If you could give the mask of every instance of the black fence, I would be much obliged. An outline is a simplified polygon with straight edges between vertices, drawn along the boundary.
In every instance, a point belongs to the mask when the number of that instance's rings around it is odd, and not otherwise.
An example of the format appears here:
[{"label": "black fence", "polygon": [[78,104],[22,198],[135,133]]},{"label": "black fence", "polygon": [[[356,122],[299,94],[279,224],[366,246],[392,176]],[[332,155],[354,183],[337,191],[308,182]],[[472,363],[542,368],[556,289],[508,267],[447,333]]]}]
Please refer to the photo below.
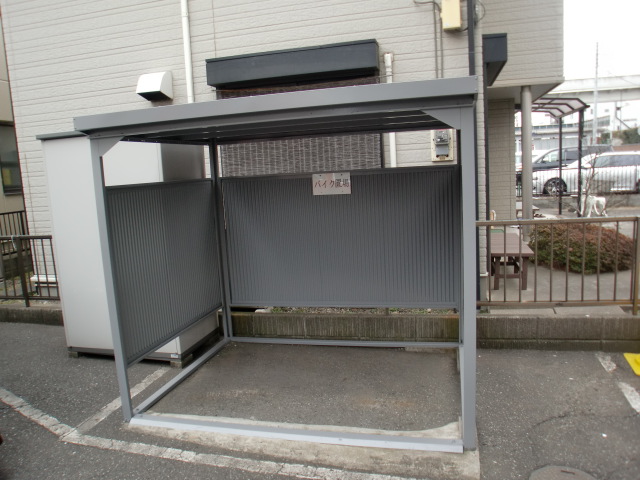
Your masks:
[{"label": "black fence", "polygon": [[2,261],[0,265],[0,299],[9,300],[19,299],[24,301],[26,306],[30,306],[32,300],[59,300],[59,294],[56,265],[53,249],[51,236],[3,235],[0,239],[0,250],[2,254]]},{"label": "black fence", "polygon": [[20,211],[8,212],[0,214],[0,236],[23,235],[27,235],[28,233],[25,210]]}]

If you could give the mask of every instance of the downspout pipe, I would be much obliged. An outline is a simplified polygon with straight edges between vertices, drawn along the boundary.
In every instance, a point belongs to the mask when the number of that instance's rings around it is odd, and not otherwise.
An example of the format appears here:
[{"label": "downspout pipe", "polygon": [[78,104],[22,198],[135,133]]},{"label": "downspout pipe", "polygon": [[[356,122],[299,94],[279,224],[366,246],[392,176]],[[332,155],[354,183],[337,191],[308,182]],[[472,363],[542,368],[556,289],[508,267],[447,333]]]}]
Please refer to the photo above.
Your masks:
[{"label": "downspout pipe", "polygon": [[[475,64],[476,60],[475,50],[476,46],[475,39],[475,0],[467,0],[467,14],[468,56],[468,64],[469,76],[476,76],[476,68]],[[476,278],[479,279],[484,275],[487,270],[486,264],[482,267],[481,262],[480,255],[476,255]],[[473,125],[473,143],[477,148],[477,140],[478,136],[477,127],[477,108],[474,102],[473,111],[474,120]],[[475,169],[476,184],[477,184],[479,168],[478,155],[478,149],[474,148],[475,156],[473,160]],[[479,220],[479,188],[475,188],[475,202],[476,208],[475,217]],[[483,295],[481,281],[476,282],[476,297],[479,301]],[[480,238],[479,230],[476,228],[476,245],[480,245]],[[489,183],[486,177],[487,165],[487,159],[485,155],[485,186]],[[485,189],[485,197],[488,198],[488,193]]]},{"label": "downspout pipe", "polygon": [[476,74],[475,57],[475,0],[467,0],[467,4],[468,46],[469,76],[473,76]]},{"label": "downspout pipe", "polygon": [[194,103],[194,92],[193,71],[191,47],[191,40],[189,20],[188,0],[181,0],[181,15],[182,23],[183,45],[183,51],[185,67],[185,77],[187,92],[187,103]]},{"label": "downspout pipe", "polygon": [[[397,168],[397,157],[396,136],[395,132],[391,132],[388,134],[389,146],[389,168]],[[386,79],[386,83],[393,83],[393,53],[388,52],[384,54],[385,73]]]}]

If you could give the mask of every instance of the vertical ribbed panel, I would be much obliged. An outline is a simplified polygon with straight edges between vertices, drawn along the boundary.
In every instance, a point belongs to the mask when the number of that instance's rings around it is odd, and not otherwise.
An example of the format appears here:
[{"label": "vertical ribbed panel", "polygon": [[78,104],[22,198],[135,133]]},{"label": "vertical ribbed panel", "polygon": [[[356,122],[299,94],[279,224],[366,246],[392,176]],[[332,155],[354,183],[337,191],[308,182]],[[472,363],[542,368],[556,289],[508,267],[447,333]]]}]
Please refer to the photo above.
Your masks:
[{"label": "vertical ribbed panel", "polygon": [[221,304],[222,298],[219,277],[219,264],[212,186],[209,180],[170,184],[159,184],[107,189],[110,235],[119,317],[127,361],[131,362],[156,349],[183,329]]},{"label": "vertical ribbed panel", "polygon": [[300,178],[227,178],[222,182],[227,218],[232,305],[317,306],[355,306],[458,307],[460,296],[460,196],[458,167],[444,168],[433,167],[422,169],[399,169],[351,175],[352,193],[348,195],[313,196],[311,176]]}]

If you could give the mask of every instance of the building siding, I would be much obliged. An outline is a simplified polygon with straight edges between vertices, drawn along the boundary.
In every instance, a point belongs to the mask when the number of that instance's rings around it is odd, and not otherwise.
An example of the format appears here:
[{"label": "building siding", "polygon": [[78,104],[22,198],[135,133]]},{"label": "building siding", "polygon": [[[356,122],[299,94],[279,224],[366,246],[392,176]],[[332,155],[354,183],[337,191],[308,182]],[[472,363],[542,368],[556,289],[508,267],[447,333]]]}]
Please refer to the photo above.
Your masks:
[{"label": "building siding", "polygon": [[[12,107],[9,77],[5,52],[4,36],[1,23],[0,26],[0,123],[5,128],[9,128],[13,125],[14,119]],[[11,212],[24,210],[23,196],[18,193],[8,194],[4,194],[4,185],[0,180],[0,212]]]},{"label": "building siding", "polygon": [[488,111],[488,122],[491,126],[488,135],[489,158],[492,159],[490,169],[489,187],[490,196],[489,203],[490,209],[495,211],[498,219],[515,219],[515,138],[513,117],[514,109],[514,100],[501,100],[499,101],[490,101]]},{"label": "building siding", "polygon": [[[89,0],[53,3],[48,0],[0,0],[7,43],[7,57],[12,79],[13,102],[24,182],[25,200],[33,233],[49,233],[51,229],[48,207],[48,195],[41,146],[36,135],[70,131],[76,116],[151,107],[150,103],[135,94],[137,79],[141,74],[167,70],[173,73],[174,100],[152,105],[187,103],[186,92],[180,9],[178,0],[112,0],[108,3]],[[388,51],[394,54],[394,82],[400,82],[469,75],[467,31],[438,33],[434,25],[433,5],[404,0],[390,2],[386,0],[319,0],[311,3],[294,0],[189,0],[195,102],[214,100],[215,92],[206,83],[205,59],[210,58],[375,38],[380,44],[380,72],[384,73],[382,55]],[[509,35],[509,61],[498,82],[524,84],[539,76],[555,78],[562,65],[562,11],[553,0],[538,2],[485,0],[486,14],[476,27],[476,71],[481,72],[481,34],[506,31]],[[397,134],[398,166],[408,166],[428,163],[431,137],[424,132]],[[481,93],[478,100],[479,217],[484,218],[484,122],[483,101]],[[544,42],[548,42],[552,53],[539,51]],[[462,18],[466,19],[466,2],[462,2]],[[436,58],[443,69],[436,71]]]},{"label": "building siding", "polygon": [[529,0],[482,0],[486,10],[485,17],[482,22],[483,34],[498,33],[507,33],[508,49],[508,61],[493,87],[501,87],[543,84],[557,84],[563,82],[563,2],[556,0],[542,0],[533,2]]}]

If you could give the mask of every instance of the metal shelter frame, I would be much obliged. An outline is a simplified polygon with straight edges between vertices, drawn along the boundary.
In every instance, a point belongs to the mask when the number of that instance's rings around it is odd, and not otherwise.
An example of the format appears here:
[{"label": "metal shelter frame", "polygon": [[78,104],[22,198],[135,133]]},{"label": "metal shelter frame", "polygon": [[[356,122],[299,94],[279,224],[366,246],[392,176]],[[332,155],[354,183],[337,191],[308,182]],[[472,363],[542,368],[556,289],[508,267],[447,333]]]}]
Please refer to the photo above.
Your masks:
[{"label": "metal shelter frame", "polygon": [[[75,129],[89,137],[101,249],[100,253],[107,287],[107,301],[124,418],[134,424],[222,432],[234,434],[347,445],[456,452],[476,448],[476,204],[476,184],[474,126],[478,79],[474,76],[415,82],[369,85],[248,97],[79,117],[74,120]],[[459,287],[460,336],[457,342],[351,341],[236,337],[232,329],[229,273],[223,216],[222,187],[217,151],[220,144],[249,140],[332,134],[424,130],[454,127],[459,133],[460,230]],[[118,288],[115,280],[108,208],[102,169],[102,155],[120,140],[131,141],[207,145],[209,149],[217,227],[222,293],[222,324],[224,337],[206,353],[135,408],[132,404],[127,369],[145,356],[143,351],[132,357],[123,334],[123,324],[119,314]],[[461,395],[461,438],[446,439],[391,435],[335,433],[329,430],[300,430],[208,421],[193,421],[144,413],[148,409],[230,342],[252,342],[339,346],[456,348],[459,356]],[[165,334],[147,348],[149,352],[168,340]],[[183,326],[171,332],[173,339],[184,330]]]},{"label": "metal shelter frame", "polygon": [[[552,97],[543,97],[532,103],[532,112],[540,112],[549,114],[558,122],[559,130],[558,140],[559,162],[559,178],[562,178],[562,174],[563,164],[562,160],[563,138],[563,117],[576,113],[579,113],[578,150],[579,169],[578,182],[578,191],[582,192],[582,167],[581,163],[582,155],[582,140],[584,129],[584,112],[589,106],[578,98]],[[558,214],[562,215],[562,203],[563,191],[560,187],[558,198]],[[581,212],[582,204],[581,195],[578,195],[578,211]]]},{"label": "metal shelter frame", "polygon": [[[563,118],[568,115],[579,113],[578,150],[578,162],[579,167],[578,182],[578,192],[582,192],[582,140],[584,128],[584,112],[589,106],[578,98],[552,97],[542,97],[532,104],[532,111],[548,113],[555,118],[558,123],[559,129],[558,141],[559,163],[559,178],[562,179],[562,175],[563,163],[562,159],[563,139]],[[561,187],[558,193],[558,214],[562,215],[562,202],[563,192]],[[582,212],[582,195],[578,194],[578,212]]]}]

